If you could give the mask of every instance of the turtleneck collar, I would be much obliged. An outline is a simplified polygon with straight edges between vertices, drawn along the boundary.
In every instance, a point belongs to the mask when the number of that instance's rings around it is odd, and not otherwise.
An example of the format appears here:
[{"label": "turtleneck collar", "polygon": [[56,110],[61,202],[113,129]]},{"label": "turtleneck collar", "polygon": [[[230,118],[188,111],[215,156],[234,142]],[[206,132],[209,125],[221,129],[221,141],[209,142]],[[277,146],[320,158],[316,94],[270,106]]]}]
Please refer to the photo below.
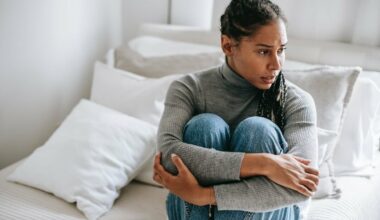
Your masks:
[{"label": "turtleneck collar", "polygon": [[240,89],[251,90],[255,92],[255,95],[258,90],[258,89],[245,79],[243,78],[239,75],[227,64],[227,59],[220,67],[220,73],[221,73],[223,78],[224,78],[225,83],[229,85],[230,86],[236,87]]}]

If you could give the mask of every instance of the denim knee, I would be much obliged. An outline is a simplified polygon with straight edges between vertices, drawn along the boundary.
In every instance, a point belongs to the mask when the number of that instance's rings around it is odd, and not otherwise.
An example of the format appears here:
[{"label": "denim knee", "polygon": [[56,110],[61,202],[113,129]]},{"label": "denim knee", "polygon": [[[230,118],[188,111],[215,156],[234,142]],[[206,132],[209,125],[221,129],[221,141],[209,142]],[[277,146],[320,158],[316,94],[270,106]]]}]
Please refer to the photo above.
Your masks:
[{"label": "denim knee", "polygon": [[214,114],[208,113],[204,113],[195,116],[188,121],[184,128],[183,137],[183,142],[187,143],[208,148],[215,148],[213,149],[224,151],[229,142],[230,138],[230,133],[228,124],[220,117]]},{"label": "denim knee", "polygon": [[287,153],[288,147],[284,137],[279,127],[274,123],[270,120],[263,117],[253,116],[246,119],[239,123],[234,132],[232,139],[232,144],[234,151],[241,152],[264,153],[269,153],[276,154]]}]

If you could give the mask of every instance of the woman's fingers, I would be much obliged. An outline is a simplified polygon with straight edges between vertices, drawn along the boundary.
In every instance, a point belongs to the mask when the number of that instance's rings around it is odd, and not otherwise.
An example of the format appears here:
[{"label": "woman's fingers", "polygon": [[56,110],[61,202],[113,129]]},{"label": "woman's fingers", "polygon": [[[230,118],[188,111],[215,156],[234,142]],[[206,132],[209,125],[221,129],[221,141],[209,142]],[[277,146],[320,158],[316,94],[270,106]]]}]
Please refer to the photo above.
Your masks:
[{"label": "woman's fingers", "polygon": [[160,159],[161,153],[157,153],[155,156],[154,161],[154,165],[153,167],[155,172],[159,172],[160,171],[159,169],[160,163]]},{"label": "woman's fingers", "polygon": [[307,174],[305,178],[310,180],[316,184],[317,186],[319,183],[319,177],[315,175],[311,174]]},{"label": "woman's fingers", "polygon": [[164,180],[168,178],[173,175],[171,175],[171,174],[167,172],[161,164],[160,160],[161,158],[161,153],[157,153],[159,154],[156,154],[154,162],[154,173],[159,175],[161,179],[161,181],[166,181]]},{"label": "woman's fingers", "polygon": [[304,179],[300,181],[300,185],[301,184],[307,187],[310,191],[315,192],[317,189],[317,185],[312,181],[308,179]]},{"label": "woman's fingers", "polygon": [[177,169],[179,174],[185,174],[189,172],[190,172],[187,167],[183,162],[181,158],[177,155],[176,154],[172,154],[172,156],[171,154],[172,160]]},{"label": "woman's fingers", "polygon": [[157,153],[154,160],[154,171],[160,173],[164,172],[165,171],[161,164],[161,160],[160,162],[161,156],[161,152],[159,153]]},{"label": "woman's fingers", "polygon": [[161,177],[160,178],[159,174],[155,173],[153,176],[153,180],[160,184],[163,184]]},{"label": "woman's fingers", "polygon": [[154,169],[153,180],[160,184],[164,184],[163,183],[161,176],[159,175],[160,171],[160,159],[161,153],[157,153],[154,159]]},{"label": "woman's fingers", "polygon": [[155,167],[156,164],[160,164],[160,162],[161,152],[159,152],[155,155],[154,162],[154,169]]},{"label": "woman's fingers", "polygon": [[304,169],[306,173],[311,174],[317,176],[319,176],[319,171],[316,169],[312,167],[308,166],[304,166]]},{"label": "woman's fingers", "polygon": [[319,171],[316,169],[310,166],[308,166],[311,162],[310,160],[306,159],[296,156],[293,155],[294,159],[295,159],[299,162],[303,164],[305,166],[303,166],[306,173],[311,174],[318,176],[319,176]]},{"label": "woman's fingers", "polygon": [[296,156],[293,155],[294,159],[295,159],[305,165],[308,165],[312,162],[310,160],[306,159]]},{"label": "woman's fingers", "polygon": [[308,197],[311,197],[313,194],[308,188],[301,184],[297,186],[295,190],[304,195]]}]

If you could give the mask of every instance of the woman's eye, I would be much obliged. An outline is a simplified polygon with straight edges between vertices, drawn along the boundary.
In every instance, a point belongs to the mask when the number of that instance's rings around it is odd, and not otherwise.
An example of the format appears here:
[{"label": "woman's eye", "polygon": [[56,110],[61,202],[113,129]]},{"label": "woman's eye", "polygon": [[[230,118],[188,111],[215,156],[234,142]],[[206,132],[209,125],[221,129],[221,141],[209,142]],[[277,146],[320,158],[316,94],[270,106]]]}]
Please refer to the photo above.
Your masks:
[{"label": "woman's eye", "polygon": [[[271,52],[270,50],[262,49],[260,50],[258,50],[258,54],[261,56],[265,56],[270,54]],[[277,50],[277,54],[279,55],[283,54],[286,48],[284,47],[285,48],[281,48]],[[274,54],[274,51],[273,52]]]},{"label": "woman's eye", "polygon": [[270,51],[264,50],[259,50],[258,53],[260,55],[267,55],[269,52]]},{"label": "woman's eye", "polygon": [[279,54],[285,53],[283,52],[287,49],[285,47],[280,49],[276,52]]}]

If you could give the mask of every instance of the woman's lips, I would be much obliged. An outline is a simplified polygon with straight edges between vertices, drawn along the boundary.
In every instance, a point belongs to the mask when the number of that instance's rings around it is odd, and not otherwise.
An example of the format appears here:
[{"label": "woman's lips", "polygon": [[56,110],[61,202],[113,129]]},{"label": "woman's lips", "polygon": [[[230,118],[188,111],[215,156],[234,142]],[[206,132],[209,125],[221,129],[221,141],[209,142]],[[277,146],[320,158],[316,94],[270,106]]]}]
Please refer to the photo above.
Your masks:
[{"label": "woman's lips", "polygon": [[269,77],[261,77],[262,82],[265,84],[273,84],[275,79],[275,77],[273,76]]}]

